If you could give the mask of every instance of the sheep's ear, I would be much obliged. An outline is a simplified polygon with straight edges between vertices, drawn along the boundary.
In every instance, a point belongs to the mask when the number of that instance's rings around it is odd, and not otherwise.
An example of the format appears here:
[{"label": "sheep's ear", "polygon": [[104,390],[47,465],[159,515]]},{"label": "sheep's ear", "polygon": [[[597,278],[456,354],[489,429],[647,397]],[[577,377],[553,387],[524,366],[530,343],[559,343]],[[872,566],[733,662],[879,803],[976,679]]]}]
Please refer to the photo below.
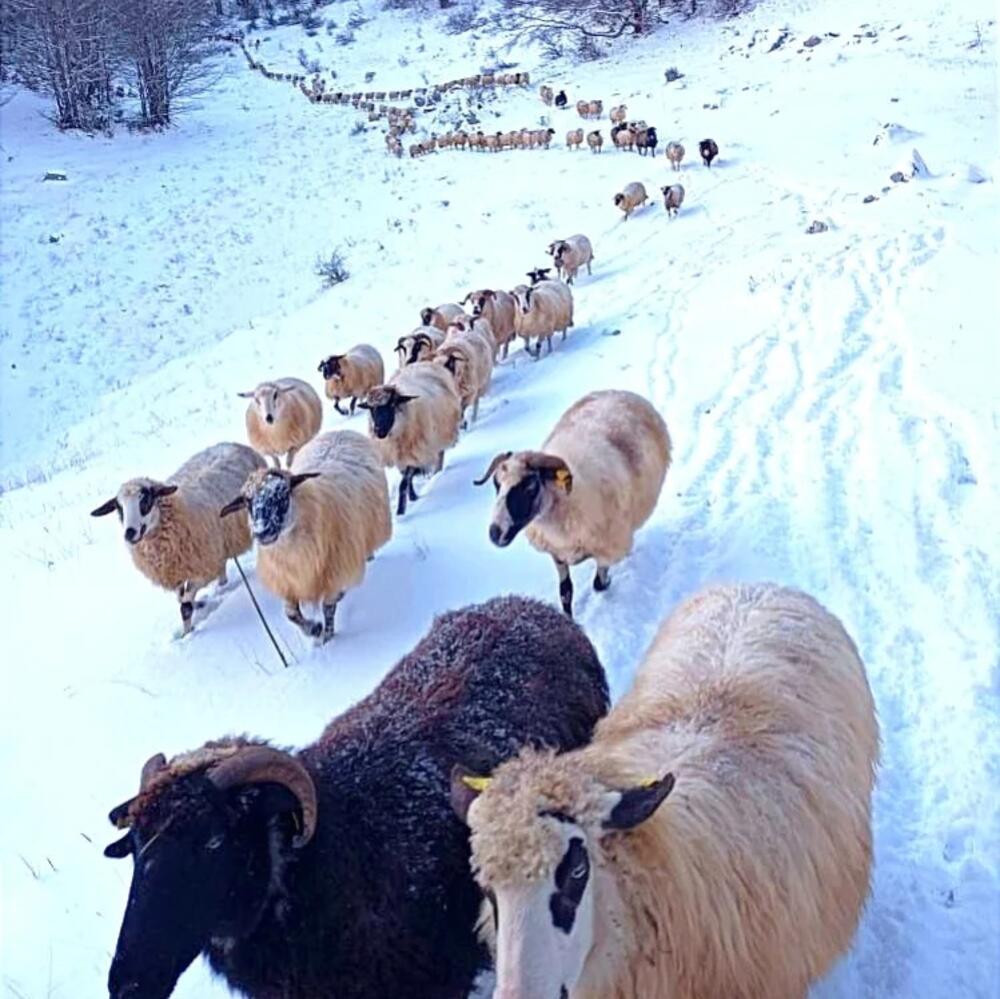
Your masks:
[{"label": "sheep's ear", "polygon": [[463,824],[467,823],[468,810],[472,803],[478,796],[489,785],[491,778],[477,775],[461,765],[454,765],[451,774],[451,785],[450,798],[452,807],[456,814]]},{"label": "sheep's ear", "polygon": [[101,517],[110,514],[118,509],[118,502],[116,495],[90,512],[92,517]]},{"label": "sheep's ear", "polygon": [[667,773],[662,779],[654,779],[620,792],[619,799],[603,822],[603,828],[609,830],[627,830],[633,828],[648,819],[657,809],[673,788],[675,780],[671,773]]},{"label": "sheep's ear", "polygon": [[227,516],[247,507],[248,503],[245,497],[241,495],[224,506],[220,511],[220,518]]},{"label": "sheep's ear", "polygon": [[126,835],[108,845],[103,852],[104,856],[111,859],[121,859],[130,854],[133,850],[131,835],[126,833]]},{"label": "sheep's ear", "polygon": [[242,398],[253,399],[255,394],[254,391],[242,391],[237,393],[238,396]]},{"label": "sheep's ear", "polygon": [[396,394],[394,401],[396,406],[400,406],[405,404],[418,398],[418,396]]},{"label": "sheep's ear", "polygon": [[309,472],[305,473],[300,473],[292,475],[289,481],[289,486],[290,490],[293,490],[305,481],[311,479],[318,477],[322,473],[316,472]]},{"label": "sheep's ear", "polygon": [[154,488],[154,497],[159,498],[171,495],[177,492],[178,488],[178,484],[170,484],[168,485],[159,485]]}]

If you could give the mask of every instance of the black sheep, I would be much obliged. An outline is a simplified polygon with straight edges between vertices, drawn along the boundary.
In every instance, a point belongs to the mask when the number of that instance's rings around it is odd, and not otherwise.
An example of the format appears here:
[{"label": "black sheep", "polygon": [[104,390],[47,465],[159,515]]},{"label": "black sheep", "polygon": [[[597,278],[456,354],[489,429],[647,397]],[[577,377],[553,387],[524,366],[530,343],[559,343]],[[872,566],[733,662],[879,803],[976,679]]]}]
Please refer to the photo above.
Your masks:
[{"label": "black sheep", "polygon": [[700,141],[699,146],[700,154],[705,166],[710,168],[714,158],[718,156],[719,150],[715,141],[711,139],[705,139]]},{"label": "black sheep", "polygon": [[567,96],[564,90],[560,90],[558,94],[555,96],[554,103],[557,108],[564,108],[567,106],[568,100]]},{"label": "black sheep", "polygon": [[641,156],[645,154],[648,149],[655,157],[655,151],[658,144],[658,138],[655,126],[650,126],[638,133],[636,142],[636,146]]},{"label": "black sheep", "polygon": [[526,743],[569,749],[585,743],[609,704],[606,680],[594,649],[582,631],[558,611],[537,601],[509,596],[437,617],[426,637],[396,665],[372,694],[332,722],[316,742],[298,753],[287,753],[246,738],[225,738],[170,761],[154,756],[143,769],[139,795],[111,811],[111,821],[129,832],[105,851],[107,856],[135,856],[129,899],[109,977],[111,999],[165,999],[200,951],[233,990],[258,999],[464,999],[487,958],[473,931],[481,900],[470,873],[467,833],[450,806],[450,772],[459,760],[487,773]]}]

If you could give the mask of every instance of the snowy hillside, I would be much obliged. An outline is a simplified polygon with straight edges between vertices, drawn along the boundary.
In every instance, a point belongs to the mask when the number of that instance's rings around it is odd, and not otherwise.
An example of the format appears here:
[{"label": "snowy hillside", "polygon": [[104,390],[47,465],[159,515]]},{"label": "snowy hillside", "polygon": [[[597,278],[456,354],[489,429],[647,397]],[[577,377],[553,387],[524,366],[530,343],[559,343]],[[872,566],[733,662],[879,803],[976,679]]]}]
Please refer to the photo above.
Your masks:
[{"label": "snowy hillside", "polygon": [[[677,24],[601,63],[554,64],[527,50],[498,56],[532,72],[533,87],[496,93],[478,112],[490,130],[536,127],[544,113],[557,131],[553,148],[491,155],[445,151],[413,161],[386,158],[380,125],[356,134],[352,109],[309,104],[293,87],[253,74],[235,47],[221,58],[222,82],[169,134],[92,138],[54,133],[36,96],[21,92],[0,110],[0,556],[6,678],[0,728],[2,926],[0,989],[14,999],[72,999],[103,994],[130,878],[130,863],[104,860],[108,810],[133,792],[143,760],[241,730],[300,746],[368,690],[443,610],[511,591],[557,601],[553,565],[521,540],[501,552],[486,539],[493,490],[472,487],[496,451],[538,446],[563,409],[592,388],[628,388],[650,397],[670,425],[676,455],[657,511],[604,595],[578,580],[577,614],[620,694],[659,620],[681,599],[713,580],[770,579],[806,588],[843,619],[869,667],[885,743],[876,804],[876,863],[872,898],[852,953],[813,994],[820,999],[994,999],[1000,992],[1000,739],[997,432],[1000,230],[996,33],[992,3],[773,1],[737,22]],[[293,667],[283,671],[242,588],[213,597],[190,639],[177,640],[177,604],[133,569],[115,523],[87,516],[133,474],[165,477],[195,450],[219,440],[244,440],[242,391],[269,377],[296,375],[321,385],[315,366],[326,354],[368,340],[387,357],[425,305],[458,299],[475,287],[514,287],[554,238],[584,231],[595,244],[594,276],[578,280],[576,329],[538,363],[517,349],[497,369],[478,422],[459,442],[341,609],[335,641],[315,651],[283,617],[279,600],[254,587]],[[277,71],[299,72],[299,48],[336,71],[338,89],[409,87],[476,72],[495,58],[496,34],[450,36],[371,7],[352,45],[287,29],[263,33],[258,56]],[[562,148],[577,112],[546,109],[536,95],[540,81],[629,109],[687,147],[681,216],[668,222],[657,189],[676,180],[664,158]],[[341,247],[352,277],[326,292],[312,271],[316,258]],[[175,996],[208,999],[228,994],[199,964],[183,976]],[[657,196],[626,224],[611,197],[635,179]],[[697,141],[712,135],[722,152],[711,172],[697,162]],[[890,173],[908,170],[917,147],[931,175],[893,184]],[[326,409],[325,428],[366,426]],[[68,182],[42,182],[47,169],[66,170]],[[425,124],[440,132],[452,124],[439,114]],[[665,86],[668,65],[685,75]]]}]

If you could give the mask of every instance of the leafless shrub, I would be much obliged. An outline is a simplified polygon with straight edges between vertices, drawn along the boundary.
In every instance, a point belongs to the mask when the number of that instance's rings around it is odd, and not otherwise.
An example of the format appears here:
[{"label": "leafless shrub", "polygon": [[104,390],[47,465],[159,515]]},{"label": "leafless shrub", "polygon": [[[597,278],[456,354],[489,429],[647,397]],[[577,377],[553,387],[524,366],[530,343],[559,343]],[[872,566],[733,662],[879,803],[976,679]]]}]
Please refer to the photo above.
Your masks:
[{"label": "leafless shrub", "polygon": [[319,257],[316,262],[315,271],[327,287],[332,287],[347,280],[349,275],[342,253],[338,248],[332,252],[327,258]]}]

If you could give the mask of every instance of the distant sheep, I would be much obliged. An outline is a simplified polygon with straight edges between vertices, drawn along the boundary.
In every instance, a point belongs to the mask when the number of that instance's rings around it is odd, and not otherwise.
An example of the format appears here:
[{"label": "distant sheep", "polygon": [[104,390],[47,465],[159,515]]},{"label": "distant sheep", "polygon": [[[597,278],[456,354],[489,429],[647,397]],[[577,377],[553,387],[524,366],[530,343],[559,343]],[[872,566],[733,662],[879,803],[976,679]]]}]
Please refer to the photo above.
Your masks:
[{"label": "distant sheep", "polygon": [[647,152],[655,156],[655,151],[658,144],[658,137],[656,128],[652,126],[648,126],[636,132],[635,141],[636,148],[640,155],[646,155]]},{"label": "distant sheep", "polygon": [[565,280],[567,284],[572,284],[580,268],[585,265],[589,276],[592,272],[591,267],[594,257],[592,244],[584,234],[577,234],[562,240],[557,240],[550,244],[548,251],[553,258],[559,277]]},{"label": "distant sheep", "polygon": [[245,523],[219,523],[218,510],[252,472],[267,467],[259,453],[242,444],[220,443],[195,454],[164,482],[147,478],[134,478],[122,484],[116,495],[90,512],[93,517],[101,517],[117,511],[134,565],[152,583],[177,594],[184,635],[192,631],[196,592],[214,581],[226,583],[226,562],[251,548],[251,535]]},{"label": "distant sheep", "polygon": [[372,390],[363,406],[369,410],[370,432],[384,465],[398,468],[402,472],[397,505],[397,515],[405,514],[408,499],[415,502],[418,498],[412,482],[417,473],[439,471],[443,468],[444,452],[454,446],[458,437],[461,418],[461,404],[453,377],[447,370],[431,362],[419,362],[400,369],[386,384]]},{"label": "distant sheep", "polygon": [[[367,560],[390,539],[392,530],[386,476],[372,441],[351,430],[323,433],[300,450],[290,470],[258,470],[249,476],[238,496],[220,509],[223,517],[246,510],[257,547],[256,573],[266,588],[284,600],[286,617],[321,645],[334,636],[336,608],[346,591],[362,582]],[[323,622],[306,620],[302,612],[301,603],[321,603]]]},{"label": "distant sheep", "polygon": [[609,118],[612,124],[613,125],[623,123],[627,117],[627,106],[623,104],[610,109]]},{"label": "distant sheep", "polygon": [[672,141],[666,145],[666,156],[670,163],[672,170],[677,171],[681,170],[681,163],[685,155],[685,148],[680,142]]},{"label": "distant sheep", "polygon": [[610,568],[630,554],[635,533],[654,511],[671,459],[671,441],[663,419],[649,402],[631,391],[596,391],[580,399],[563,414],[539,451],[505,452],[496,456],[477,485],[493,479],[498,493],[489,531],[491,541],[500,548],[509,545],[523,528],[531,546],[552,556],[559,576],[560,597],[565,614],[572,615],[573,587],[569,567],[592,557],[597,565],[593,587],[601,592],[610,586]]},{"label": "distant sheep", "polygon": [[487,392],[491,379],[496,349],[496,343],[487,320],[480,318],[450,328],[444,342],[435,352],[434,362],[450,372],[455,381],[463,412],[463,427],[469,424],[464,415],[467,408],[472,405],[471,423],[477,419],[480,398]]},{"label": "distant sheep", "polygon": [[436,349],[444,340],[444,333],[435,326],[419,326],[411,333],[398,339],[396,350],[400,368],[421,361],[430,359]]},{"label": "distant sheep", "polygon": [[332,400],[338,413],[346,415],[340,406],[340,399],[350,399],[350,415],[354,414],[357,402],[363,399],[371,388],[383,382],[385,377],[384,364],[378,350],[371,345],[360,344],[353,347],[344,355],[331,355],[321,362],[318,368],[325,380],[325,392],[327,397]]},{"label": "distant sheep", "polygon": [[584,140],[584,131],[581,127],[567,132],[566,137],[566,145],[568,149],[576,149],[581,147]]},{"label": "distant sheep", "polygon": [[485,779],[456,768],[451,799],[471,828],[472,868],[489,902],[480,923],[495,950],[498,995],[592,999],[803,997],[851,946],[869,890],[872,855],[872,795],[880,738],[873,699],[857,649],[839,621],[809,595],[771,584],[713,586],[683,603],[662,625],[638,670],[633,686],[599,724],[589,745],[570,754],[528,748]]},{"label": "distant sheep", "polygon": [[[549,280],[549,276],[553,268],[549,267],[547,268],[537,268],[525,273],[533,287],[542,281]],[[528,286],[524,286],[518,285],[511,293],[516,298],[518,291],[526,291]]]},{"label": "distant sheep", "polygon": [[445,333],[454,320],[465,314],[461,306],[453,303],[446,303],[435,307],[425,307],[420,313],[421,323],[425,326],[433,326]]},{"label": "distant sheep", "polygon": [[510,341],[515,337],[515,316],[517,305],[514,295],[502,290],[480,289],[467,294],[461,304],[471,303],[473,316],[485,318],[489,322],[494,338],[503,358],[507,358]]},{"label": "distant sheep", "polygon": [[710,139],[702,139],[699,144],[699,151],[705,167],[711,167],[713,160],[718,156],[719,150],[718,146],[714,140]]},{"label": "distant sheep", "polygon": [[104,851],[109,858],[133,857],[132,881],[108,983],[112,998],[167,996],[200,951],[235,995],[275,999],[453,999],[467,996],[487,957],[473,930],[481,897],[469,869],[468,834],[448,803],[451,763],[472,755],[475,766],[492,769],[524,744],[570,750],[585,743],[608,704],[607,684],[597,654],[581,630],[548,606],[522,597],[505,597],[438,616],[423,639],[394,666],[371,694],[331,721],[317,741],[298,751],[285,751],[248,737],[224,737],[168,760],[158,753],[143,765],[139,793],[112,810],[109,820],[125,833]]},{"label": "distant sheep", "polygon": [[309,384],[297,378],[283,378],[261,383],[253,390],[239,393],[240,397],[251,400],[247,408],[245,420],[249,443],[262,454],[274,460],[276,467],[280,467],[282,454],[286,457],[286,464],[290,466],[297,451],[318,433],[322,423],[322,404],[319,396]]},{"label": "distant sheep", "polygon": [[604,141],[600,131],[600,130],[594,130],[587,133],[586,141],[593,153],[601,153]]},{"label": "distant sheep", "polygon": [[554,99],[554,103],[557,108],[564,109],[568,104],[568,98],[564,90],[560,90]]},{"label": "distant sheep", "polygon": [[646,203],[648,196],[644,186],[640,181],[627,184],[623,191],[614,196],[614,204],[624,213],[626,221],[632,212]]},{"label": "distant sheep", "polygon": [[[565,340],[568,328],[573,327],[573,299],[571,289],[560,281],[543,280],[515,294],[518,304],[515,323],[516,332],[524,341],[525,350],[537,360],[541,357],[542,341],[547,344],[549,354],[552,350],[551,337],[559,330]],[[530,347],[531,338],[537,339],[537,345],[533,353]]]},{"label": "distant sheep", "polygon": [[628,151],[634,149],[636,138],[636,134],[630,126],[624,124],[613,128],[611,133],[613,143],[619,151]]},{"label": "distant sheep", "polygon": [[667,212],[668,216],[676,217],[685,197],[685,191],[683,186],[679,184],[661,187],[661,191],[664,196],[664,206]]}]

